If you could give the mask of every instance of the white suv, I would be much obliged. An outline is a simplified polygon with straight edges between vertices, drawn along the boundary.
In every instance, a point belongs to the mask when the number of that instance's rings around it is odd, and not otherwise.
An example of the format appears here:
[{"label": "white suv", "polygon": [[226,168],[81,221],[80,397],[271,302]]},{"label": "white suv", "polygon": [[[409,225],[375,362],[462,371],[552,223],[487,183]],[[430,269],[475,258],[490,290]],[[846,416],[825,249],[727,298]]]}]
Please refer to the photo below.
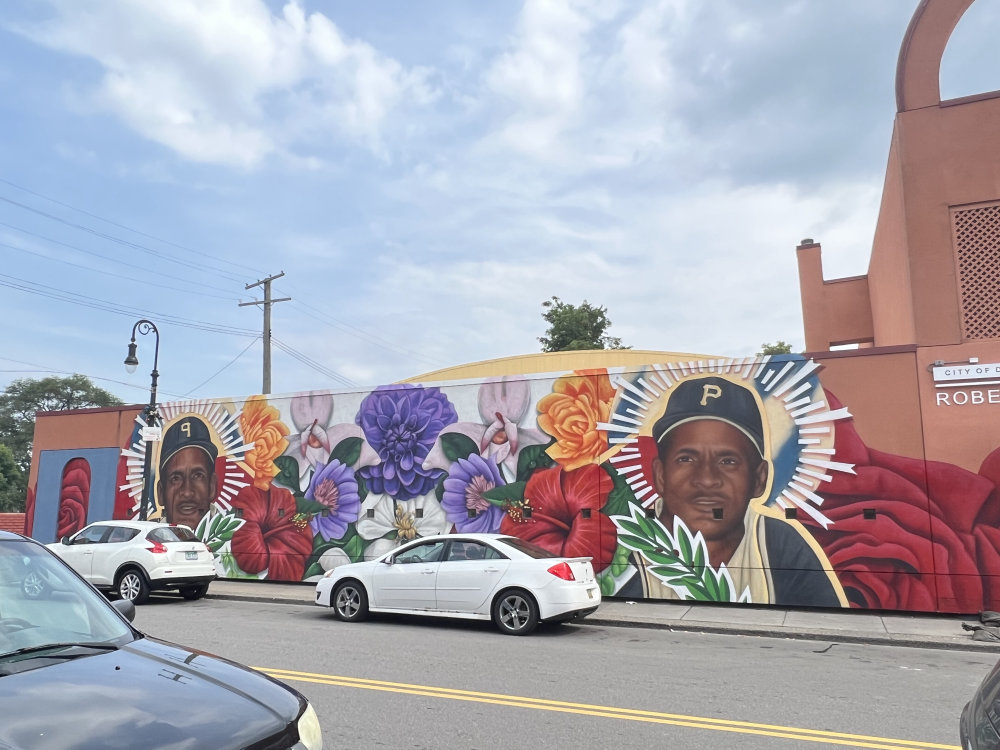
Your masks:
[{"label": "white suv", "polygon": [[151,590],[177,589],[185,599],[198,599],[206,594],[210,582],[216,577],[213,556],[206,545],[198,539],[188,527],[145,521],[104,521],[91,524],[71,537],[65,537],[59,542],[46,546],[97,588],[116,592],[121,597],[139,605],[147,600]]}]

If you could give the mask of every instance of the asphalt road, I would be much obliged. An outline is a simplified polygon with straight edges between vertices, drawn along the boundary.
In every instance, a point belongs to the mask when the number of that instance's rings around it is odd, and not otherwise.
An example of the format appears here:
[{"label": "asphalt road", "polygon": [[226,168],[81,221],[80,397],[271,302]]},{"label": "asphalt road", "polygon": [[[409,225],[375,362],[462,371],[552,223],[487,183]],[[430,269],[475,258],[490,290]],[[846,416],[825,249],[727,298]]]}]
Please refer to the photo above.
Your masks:
[{"label": "asphalt road", "polygon": [[313,700],[322,721],[326,748],[623,748],[790,748],[795,747],[958,748],[957,723],[961,708],[997,658],[988,653],[677,632],[585,625],[547,626],[525,639],[498,635],[489,624],[381,617],[354,625],[336,622],[329,611],[310,606],[251,602],[155,598],[139,608],[135,624],[149,634],[233,658],[286,680]]}]

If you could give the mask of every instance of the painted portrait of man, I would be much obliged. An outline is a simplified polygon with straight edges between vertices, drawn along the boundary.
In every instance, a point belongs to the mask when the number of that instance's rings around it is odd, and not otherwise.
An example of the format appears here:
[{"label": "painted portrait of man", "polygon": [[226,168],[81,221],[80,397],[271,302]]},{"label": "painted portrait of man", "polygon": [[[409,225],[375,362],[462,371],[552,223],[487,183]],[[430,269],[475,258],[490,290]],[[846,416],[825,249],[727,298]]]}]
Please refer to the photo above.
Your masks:
[{"label": "painted portrait of man", "polygon": [[159,504],[166,522],[189,526],[193,530],[209,511],[218,493],[215,465],[219,450],[212,440],[209,428],[203,420],[194,416],[186,416],[169,425],[164,434],[160,452],[156,487]]},{"label": "painted portrait of man", "polygon": [[[699,377],[683,381],[672,391],[663,414],[653,424],[651,435],[656,445],[656,457],[652,460],[651,480],[658,497],[654,513],[666,529],[673,529],[675,518],[679,518],[693,535],[700,533],[704,539],[710,564],[716,569],[725,564],[739,591],[749,590],[752,602],[805,606],[846,606],[844,594],[818,544],[799,523],[785,519],[779,510],[764,506],[773,473],[761,404],[753,390],[739,383],[722,377]],[[640,564],[635,577],[620,594],[674,599],[677,595]]]}]

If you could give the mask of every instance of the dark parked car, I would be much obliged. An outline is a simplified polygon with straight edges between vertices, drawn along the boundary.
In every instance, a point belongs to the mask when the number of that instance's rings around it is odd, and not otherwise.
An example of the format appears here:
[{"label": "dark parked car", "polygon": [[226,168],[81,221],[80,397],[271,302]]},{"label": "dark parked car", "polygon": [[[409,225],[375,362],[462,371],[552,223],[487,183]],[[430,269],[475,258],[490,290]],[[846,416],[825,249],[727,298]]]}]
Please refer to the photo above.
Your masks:
[{"label": "dark parked car", "polygon": [[0,747],[4,750],[40,750],[132,748],[147,750],[189,748],[276,750],[322,750],[322,741],[318,718],[308,701],[291,687],[240,664],[144,635],[130,624],[136,608],[129,599],[110,602],[44,546],[21,535],[0,531]]},{"label": "dark parked car", "polygon": [[965,750],[1000,750],[1000,661],[983,681],[972,698],[963,710],[960,722],[961,747]]}]

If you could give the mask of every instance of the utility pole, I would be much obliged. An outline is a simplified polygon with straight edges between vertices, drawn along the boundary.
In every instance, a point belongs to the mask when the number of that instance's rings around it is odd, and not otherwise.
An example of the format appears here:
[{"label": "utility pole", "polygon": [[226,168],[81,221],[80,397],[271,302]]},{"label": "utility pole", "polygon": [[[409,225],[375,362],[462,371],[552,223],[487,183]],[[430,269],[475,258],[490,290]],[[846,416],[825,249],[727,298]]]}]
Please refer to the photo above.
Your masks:
[{"label": "utility pole", "polygon": [[271,305],[278,302],[291,300],[291,297],[271,299],[271,282],[285,275],[283,271],[278,274],[245,286],[246,290],[263,285],[264,293],[263,301],[256,300],[244,303],[239,303],[239,306],[263,305],[263,377],[262,394],[269,394],[271,389],[271,338],[270,321]]}]

